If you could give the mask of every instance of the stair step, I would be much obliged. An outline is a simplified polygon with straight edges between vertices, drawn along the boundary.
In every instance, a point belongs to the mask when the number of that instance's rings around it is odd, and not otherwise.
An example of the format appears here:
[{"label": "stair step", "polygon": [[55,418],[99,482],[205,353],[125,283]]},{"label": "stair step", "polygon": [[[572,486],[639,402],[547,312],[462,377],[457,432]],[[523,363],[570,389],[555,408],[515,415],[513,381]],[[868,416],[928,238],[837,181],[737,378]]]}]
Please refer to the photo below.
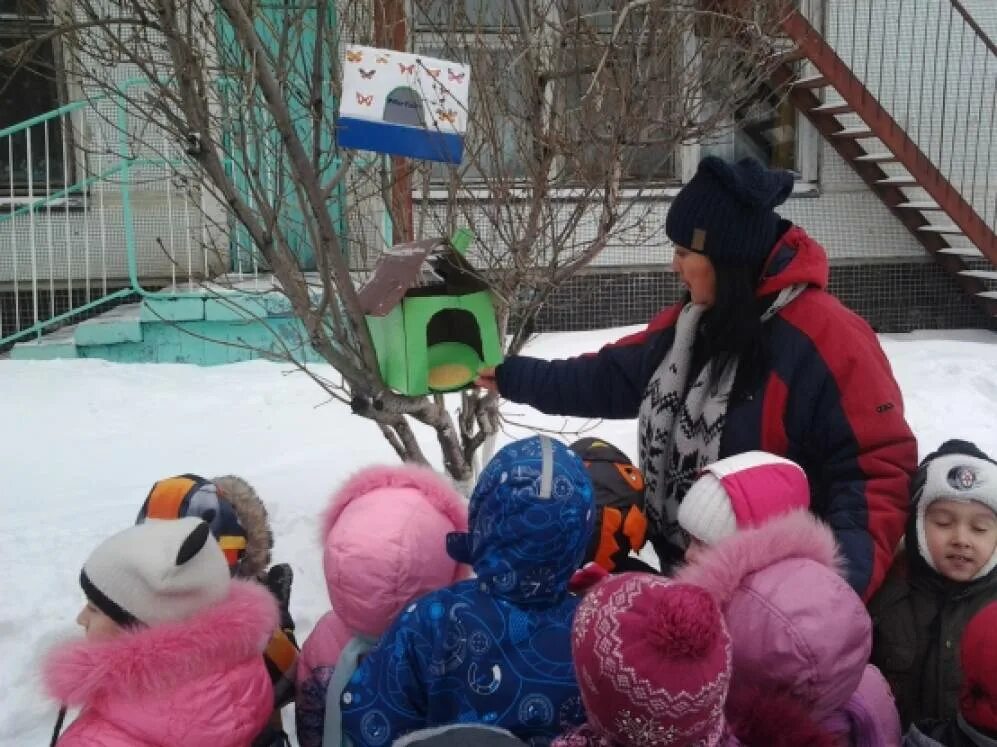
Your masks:
[{"label": "stair step", "polygon": [[905,186],[919,186],[917,181],[912,175],[899,175],[888,177],[883,179],[877,180],[876,184],[887,186],[896,186],[900,187]]},{"label": "stair step", "polygon": [[74,340],[74,326],[68,326],[44,335],[39,338],[15,344],[9,353],[11,360],[52,360],[77,357],[77,350]]},{"label": "stair step", "polygon": [[852,127],[843,129],[832,133],[832,137],[854,139],[860,139],[873,137],[874,133],[868,128],[863,126],[861,127]]},{"label": "stair step", "polygon": [[826,114],[835,115],[853,113],[854,111],[850,105],[844,102],[840,102],[838,103],[826,103],[811,109],[811,112],[817,114]]},{"label": "stair step", "polygon": [[918,228],[919,231],[929,233],[933,233],[955,235],[962,235],[963,233],[962,229],[953,224],[928,224]]},{"label": "stair step", "polygon": [[909,209],[923,211],[938,211],[942,209],[936,202],[929,200],[920,201],[914,200],[912,201],[904,202],[897,205],[896,207],[904,209]]},{"label": "stair step", "polygon": [[983,257],[982,253],[975,247],[947,247],[938,250],[938,253],[964,257],[981,258]]},{"label": "stair step", "polygon": [[976,294],[977,296],[993,300],[997,300],[997,291],[983,291]]},{"label": "stair step", "polygon": [[993,270],[961,270],[958,274],[963,276],[972,277],[989,280],[997,280],[997,271]]},{"label": "stair step", "polygon": [[141,323],[141,303],[120,305],[98,316],[80,322],[75,329],[74,339],[77,346],[111,345],[130,342],[141,342],[143,338]]},{"label": "stair step", "polygon": [[855,160],[859,162],[881,163],[894,162],[897,160],[893,154],[888,152],[878,152],[874,153],[869,153],[856,157]]},{"label": "stair step", "polygon": [[829,83],[828,79],[823,74],[817,74],[815,75],[799,79],[793,83],[793,87],[797,88],[812,89],[822,88],[828,85]]}]

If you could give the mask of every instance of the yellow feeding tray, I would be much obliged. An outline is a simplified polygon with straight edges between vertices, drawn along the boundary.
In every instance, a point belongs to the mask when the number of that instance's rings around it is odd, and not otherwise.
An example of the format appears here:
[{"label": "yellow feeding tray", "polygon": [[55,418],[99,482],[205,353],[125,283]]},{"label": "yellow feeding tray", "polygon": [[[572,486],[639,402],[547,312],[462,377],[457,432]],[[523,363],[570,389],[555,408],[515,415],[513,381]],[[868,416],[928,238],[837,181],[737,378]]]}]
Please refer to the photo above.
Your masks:
[{"label": "yellow feeding tray", "polygon": [[482,363],[477,351],[463,343],[450,341],[434,344],[428,348],[428,386],[432,391],[444,392],[462,389],[474,379]]}]

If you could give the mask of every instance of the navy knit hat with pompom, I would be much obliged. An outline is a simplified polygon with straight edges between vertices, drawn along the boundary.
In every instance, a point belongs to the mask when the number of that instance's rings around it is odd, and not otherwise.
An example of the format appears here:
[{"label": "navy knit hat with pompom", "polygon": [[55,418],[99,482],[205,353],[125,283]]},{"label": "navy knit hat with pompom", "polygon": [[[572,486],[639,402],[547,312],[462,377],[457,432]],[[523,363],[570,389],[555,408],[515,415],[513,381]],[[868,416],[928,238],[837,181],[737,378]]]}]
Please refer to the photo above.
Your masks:
[{"label": "navy knit hat with pompom", "polygon": [[674,244],[705,254],[713,261],[729,265],[761,267],[778,238],[780,217],[773,209],[785,201],[792,191],[793,177],[789,171],[768,169],[755,159],[747,158],[732,164],[712,155],[701,161],[694,177],[678,194],[671,205],[666,218],[666,234]]}]

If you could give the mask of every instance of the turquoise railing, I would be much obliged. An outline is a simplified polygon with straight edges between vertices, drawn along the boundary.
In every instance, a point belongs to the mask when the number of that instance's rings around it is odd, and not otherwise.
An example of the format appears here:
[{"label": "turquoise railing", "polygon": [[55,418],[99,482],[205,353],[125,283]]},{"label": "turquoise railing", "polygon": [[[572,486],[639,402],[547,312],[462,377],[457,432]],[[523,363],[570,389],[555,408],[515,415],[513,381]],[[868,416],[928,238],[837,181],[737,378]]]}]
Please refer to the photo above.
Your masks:
[{"label": "turquoise railing", "polygon": [[[157,169],[163,172],[165,188],[142,190],[157,197],[153,209],[167,212],[163,230],[167,238],[156,237],[171,267],[160,274],[169,275],[176,287],[178,242],[187,246],[187,282],[193,282],[191,226],[181,242],[176,220],[184,216],[189,225],[192,208],[190,197],[177,207],[171,178],[182,166],[184,160],[161,155],[150,158],[134,154],[129,139],[128,91],[147,82],[138,78],[122,84],[117,91],[75,102],[0,130],[0,148],[8,151],[7,166],[8,209],[0,213],[0,286],[13,291],[13,303],[0,308],[0,348],[42,334],[73,319],[127,297],[143,297],[154,292],[143,287],[140,273],[133,174],[139,169]],[[112,103],[113,120],[97,113],[97,107]],[[64,186],[73,170],[82,171],[82,177]],[[65,294],[65,304],[56,302],[57,291]],[[19,170],[17,156],[23,156],[24,168]],[[113,130],[111,137],[104,136],[106,127]]]}]

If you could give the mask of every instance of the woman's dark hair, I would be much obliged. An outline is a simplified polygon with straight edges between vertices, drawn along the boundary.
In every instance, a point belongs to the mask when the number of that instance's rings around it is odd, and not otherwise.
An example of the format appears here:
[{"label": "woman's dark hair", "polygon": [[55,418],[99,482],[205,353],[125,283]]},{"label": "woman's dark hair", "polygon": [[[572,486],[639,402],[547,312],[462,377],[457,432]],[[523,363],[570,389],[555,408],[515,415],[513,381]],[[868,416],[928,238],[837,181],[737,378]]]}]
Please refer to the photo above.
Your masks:
[{"label": "woman's dark hair", "polygon": [[713,376],[718,377],[733,360],[738,360],[737,388],[742,393],[750,391],[760,384],[767,361],[762,328],[761,316],[771,299],[757,299],[756,288],[761,270],[757,267],[713,262],[716,279],[715,303],[704,313],[701,328],[705,359],[714,361]]}]

